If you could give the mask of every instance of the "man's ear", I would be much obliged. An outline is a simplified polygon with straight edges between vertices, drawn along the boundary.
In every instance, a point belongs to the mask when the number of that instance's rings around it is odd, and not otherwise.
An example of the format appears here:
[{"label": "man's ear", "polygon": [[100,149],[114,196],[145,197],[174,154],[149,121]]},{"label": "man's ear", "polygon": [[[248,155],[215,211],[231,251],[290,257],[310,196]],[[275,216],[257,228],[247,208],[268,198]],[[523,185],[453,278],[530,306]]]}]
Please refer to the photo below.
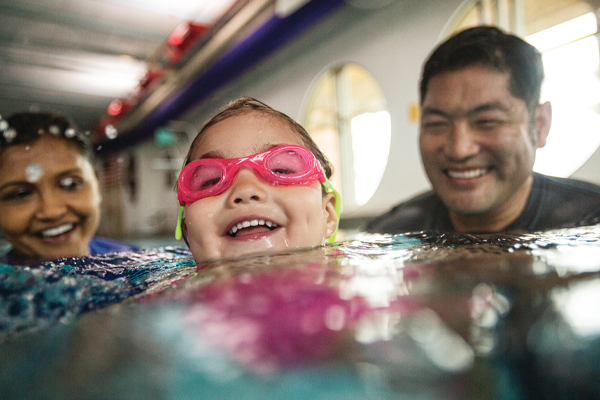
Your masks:
[{"label": "man's ear", "polygon": [[550,130],[552,119],[552,107],[550,102],[546,101],[545,103],[541,104],[536,108],[535,113],[535,126],[537,138],[537,148],[543,148],[546,144],[548,135]]},{"label": "man's ear", "polygon": [[338,218],[335,205],[336,203],[336,198],[334,193],[327,193],[323,199],[324,211],[326,215],[326,222],[327,230],[326,235],[327,235],[326,239],[332,236],[336,230],[338,226]]}]

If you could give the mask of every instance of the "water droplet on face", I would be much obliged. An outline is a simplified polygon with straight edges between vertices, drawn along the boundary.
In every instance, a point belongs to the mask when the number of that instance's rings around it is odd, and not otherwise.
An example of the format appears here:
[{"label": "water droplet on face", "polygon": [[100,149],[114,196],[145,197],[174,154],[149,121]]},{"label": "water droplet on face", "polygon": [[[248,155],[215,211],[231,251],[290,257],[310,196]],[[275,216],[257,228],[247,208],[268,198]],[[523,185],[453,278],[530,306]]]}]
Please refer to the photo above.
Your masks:
[{"label": "water droplet on face", "polygon": [[213,213],[209,213],[205,216],[210,219],[211,218],[215,215]]},{"label": "water droplet on face", "polygon": [[6,130],[8,127],[9,126],[7,121],[1,120],[0,123],[0,130]]},{"label": "water droplet on face", "polygon": [[10,143],[16,136],[16,130],[12,128],[9,128],[3,132],[3,135],[7,143]]},{"label": "water droplet on face", "polygon": [[26,167],[25,172],[26,180],[31,183],[34,183],[38,181],[42,177],[43,173],[43,169],[40,165],[36,164],[31,164]]},{"label": "water droplet on face", "polygon": [[49,128],[49,132],[54,135],[56,135],[60,134],[60,128],[56,125],[51,125]]},{"label": "water droplet on face", "polygon": [[274,247],[274,243],[272,242],[270,237],[265,237],[267,238],[263,238],[265,244],[267,249],[273,248]]},{"label": "water droplet on face", "polygon": [[105,129],[105,133],[108,138],[110,139],[114,139],[118,136],[118,132],[116,128],[112,125],[107,125]]}]

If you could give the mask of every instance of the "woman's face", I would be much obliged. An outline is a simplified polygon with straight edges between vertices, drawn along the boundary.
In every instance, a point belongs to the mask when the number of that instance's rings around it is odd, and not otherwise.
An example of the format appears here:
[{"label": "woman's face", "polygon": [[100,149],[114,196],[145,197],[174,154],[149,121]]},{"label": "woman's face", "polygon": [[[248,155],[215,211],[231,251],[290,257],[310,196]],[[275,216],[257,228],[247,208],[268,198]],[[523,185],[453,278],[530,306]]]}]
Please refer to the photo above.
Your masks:
[{"label": "woman's face", "polygon": [[91,164],[78,150],[75,145],[64,139],[44,135],[33,144],[9,146],[2,154],[0,160],[0,227],[7,241],[11,243],[16,256],[23,258],[44,260],[89,255],[89,243],[98,228],[100,216],[100,202],[99,185]]},{"label": "woman's face", "polygon": [[[230,187],[224,192],[216,196],[204,198],[187,205],[184,214],[184,229],[189,246],[197,261],[221,258],[231,258],[254,254],[263,254],[322,245],[336,228],[335,199],[333,193],[323,196],[321,183],[317,181],[310,185],[302,186],[274,186],[257,177],[252,169],[242,166]],[[191,153],[190,161],[205,158],[238,158],[259,153],[281,144],[302,144],[294,130],[280,120],[257,113],[249,113],[228,118],[207,129]]]}]

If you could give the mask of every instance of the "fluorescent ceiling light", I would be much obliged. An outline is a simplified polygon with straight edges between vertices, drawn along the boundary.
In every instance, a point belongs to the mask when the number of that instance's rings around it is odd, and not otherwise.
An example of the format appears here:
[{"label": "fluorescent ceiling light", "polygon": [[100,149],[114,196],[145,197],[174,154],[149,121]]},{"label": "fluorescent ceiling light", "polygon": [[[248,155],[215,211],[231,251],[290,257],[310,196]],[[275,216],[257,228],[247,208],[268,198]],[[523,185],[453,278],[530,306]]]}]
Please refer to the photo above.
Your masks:
[{"label": "fluorescent ceiling light", "polygon": [[168,15],[182,19],[206,23],[214,22],[236,1],[234,0],[136,0],[107,0],[120,5],[149,11],[164,15]]}]

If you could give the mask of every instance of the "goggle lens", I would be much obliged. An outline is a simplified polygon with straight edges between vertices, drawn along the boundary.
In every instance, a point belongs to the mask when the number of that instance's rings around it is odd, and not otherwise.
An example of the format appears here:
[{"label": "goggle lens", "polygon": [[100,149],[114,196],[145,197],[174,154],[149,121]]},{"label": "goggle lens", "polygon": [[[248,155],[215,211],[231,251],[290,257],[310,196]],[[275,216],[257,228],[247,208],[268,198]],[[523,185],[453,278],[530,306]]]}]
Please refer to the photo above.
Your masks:
[{"label": "goggle lens", "polygon": [[266,162],[266,167],[273,173],[277,175],[300,175],[309,171],[310,169],[309,161],[305,158],[306,156],[294,150],[283,150],[269,156]]},{"label": "goggle lens", "polygon": [[196,166],[189,181],[189,190],[196,192],[204,191],[218,184],[224,178],[224,170],[217,165],[210,163],[204,163]]},{"label": "goggle lens", "polygon": [[[262,157],[258,157],[251,163],[256,171],[265,178],[277,184],[294,184],[294,178],[301,178],[305,175],[310,173],[313,167],[311,161],[312,153],[300,150],[285,148],[270,152]],[[215,191],[210,190],[224,181],[227,174],[227,170],[231,168],[237,168],[235,160],[224,160],[225,162],[230,161],[229,165],[218,162],[212,159],[205,159],[197,162],[192,166],[193,170],[186,172],[186,177],[181,183],[189,192],[199,194],[203,196],[201,193],[207,191],[207,195]]]}]

